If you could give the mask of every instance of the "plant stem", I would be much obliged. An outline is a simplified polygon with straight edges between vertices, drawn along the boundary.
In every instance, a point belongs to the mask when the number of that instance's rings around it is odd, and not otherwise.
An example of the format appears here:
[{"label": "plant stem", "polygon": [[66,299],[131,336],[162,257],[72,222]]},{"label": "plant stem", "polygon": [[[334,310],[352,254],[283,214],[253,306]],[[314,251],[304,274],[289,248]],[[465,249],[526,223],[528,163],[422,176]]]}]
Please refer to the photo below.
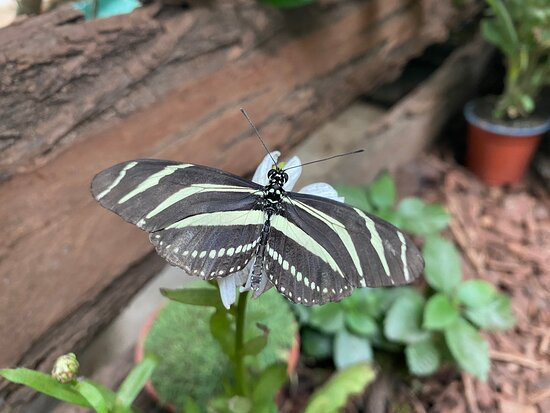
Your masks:
[{"label": "plant stem", "polygon": [[236,319],[235,353],[235,367],[236,389],[238,395],[245,395],[246,393],[245,375],[243,347],[244,341],[244,330],[246,310],[248,291],[239,294],[239,296]]}]

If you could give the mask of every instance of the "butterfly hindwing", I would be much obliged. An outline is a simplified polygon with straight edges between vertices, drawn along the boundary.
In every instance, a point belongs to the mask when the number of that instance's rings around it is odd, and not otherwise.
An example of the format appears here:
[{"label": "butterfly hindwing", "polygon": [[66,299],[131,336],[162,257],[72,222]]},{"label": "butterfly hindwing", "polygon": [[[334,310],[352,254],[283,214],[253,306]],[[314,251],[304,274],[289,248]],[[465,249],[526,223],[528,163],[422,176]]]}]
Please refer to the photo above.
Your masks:
[{"label": "butterfly hindwing", "polygon": [[[283,231],[272,230],[269,246],[288,261],[288,265],[276,265],[280,263],[268,257],[268,273],[279,290],[294,302],[301,302],[305,304],[319,304],[340,299],[350,294],[353,287],[376,287],[391,286],[409,283],[420,275],[423,268],[423,261],[420,253],[411,241],[394,226],[378,218],[343,203],[311,195],[292,193],[288,193],[285,202],[285,212],[279,217],[275,217]],[[291,298],[284,292],[289,290],[294,292]],[[295,229],[307,228],[307,232]],[[291,238],[290,242],[284,238]]]},{"label": "butterfly hindwing", "polygon": [[263,212],[259,210],[252,210],[248,211],[238,210],[199,214],[178,221],[162,230],[150,234],[150,239],[159,254],[171,264],[184,269],[188,274],[202,277],[204,279],[211,279],[226,276],[231,273],[244,269],[256,251],[264,218]]},{"label": "butterfly hindwing", "polygon": [[150,239],[160,255],[171,264],[182,268],[190,274],[210,278],[226,275],[244,268],[254,252],[262,225],[265,220],[262,211],[254,209],[257,203],[260,186],[252,182],[231,174],[215,169],[197,165],[155,160],[137,160],[119,164],[99,173],[92,181],[92,194],[101,204],[142,229],[150,233]]}]

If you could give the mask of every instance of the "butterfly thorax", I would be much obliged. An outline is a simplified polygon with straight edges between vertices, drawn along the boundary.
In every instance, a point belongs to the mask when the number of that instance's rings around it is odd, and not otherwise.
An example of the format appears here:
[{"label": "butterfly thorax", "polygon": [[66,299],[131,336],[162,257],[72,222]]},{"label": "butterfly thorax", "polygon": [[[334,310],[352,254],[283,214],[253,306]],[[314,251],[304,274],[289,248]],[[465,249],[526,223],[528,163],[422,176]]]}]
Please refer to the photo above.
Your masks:
[{"label": "butterfly thorax", "polygon": [[281,212],[282,208],[282,202],[285,195],[285,191],[283,188],[288,179],[288,175],[283,170],[277,169],[273,169],[268,172],[269,183],[263,188],[263,193],[262,195],[264,211],[270,216]]}]

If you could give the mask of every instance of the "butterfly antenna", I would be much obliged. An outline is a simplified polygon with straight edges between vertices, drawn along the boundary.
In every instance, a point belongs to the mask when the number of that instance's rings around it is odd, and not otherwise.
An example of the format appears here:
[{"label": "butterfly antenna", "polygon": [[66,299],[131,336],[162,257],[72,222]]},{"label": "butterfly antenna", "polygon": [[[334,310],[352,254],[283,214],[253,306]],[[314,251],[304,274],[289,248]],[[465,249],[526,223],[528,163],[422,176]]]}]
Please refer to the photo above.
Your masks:
[{"label": "butterfly antenna", "polygon": [[298,165],[294,166],[284,169],[285,171],[291,169],[299,167],[316,163],[321,162],[322,162],[336,158],[345,156],[359,153],[364,152],[364,149],[360,149],[353,151],[336,155],[335,155],[325,158],[308,162]]},{"label": "butterfly antenna", "polygon": [[271,153],[267,147],[260,134],[250,118],[247,112],[244,108],[240,108],[240,110],[252,128],[268,154],[272,160],[277,169],[279,169],[276,161],[271,154]]}]

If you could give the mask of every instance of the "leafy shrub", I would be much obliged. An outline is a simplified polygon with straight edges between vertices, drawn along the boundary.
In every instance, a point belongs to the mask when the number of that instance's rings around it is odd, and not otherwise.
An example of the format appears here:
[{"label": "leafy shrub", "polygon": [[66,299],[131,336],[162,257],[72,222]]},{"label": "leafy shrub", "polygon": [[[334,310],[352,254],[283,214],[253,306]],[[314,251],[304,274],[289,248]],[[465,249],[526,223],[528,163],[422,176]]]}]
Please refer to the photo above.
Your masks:
[{"label": "leafy shrub", "polygon": [[341,369],[362,361],[370,362],[373,358],[373,348],[388,351],[404,353],[410,373],[420,376],[433,374],[445,360],[455,361],[460,368],[485,380],[489,370],[488,344],[478,330],[504,330],[512,327],[515,322],[508,297],[496,290],[491,284],[479,279],[463,281],[459,253],[454,244],[439,234],[449,223],[450,217],[441,204],[429,204],[416,197],[405,198],[396,205],[396,191],[393,179],[388,175],[384,175],[368,187],[356,187],[338,186],[337,191],[352,205],[381,217],[408,232],[424,239],[422,251],[425,262],[425,277],[428,287],[421,291],[408,287],[380,289],[359,289],[341,302],[308,308],[295,307],[302,326],[302,350],[306,355],[320,359],[331,357],[337,368]]}]

